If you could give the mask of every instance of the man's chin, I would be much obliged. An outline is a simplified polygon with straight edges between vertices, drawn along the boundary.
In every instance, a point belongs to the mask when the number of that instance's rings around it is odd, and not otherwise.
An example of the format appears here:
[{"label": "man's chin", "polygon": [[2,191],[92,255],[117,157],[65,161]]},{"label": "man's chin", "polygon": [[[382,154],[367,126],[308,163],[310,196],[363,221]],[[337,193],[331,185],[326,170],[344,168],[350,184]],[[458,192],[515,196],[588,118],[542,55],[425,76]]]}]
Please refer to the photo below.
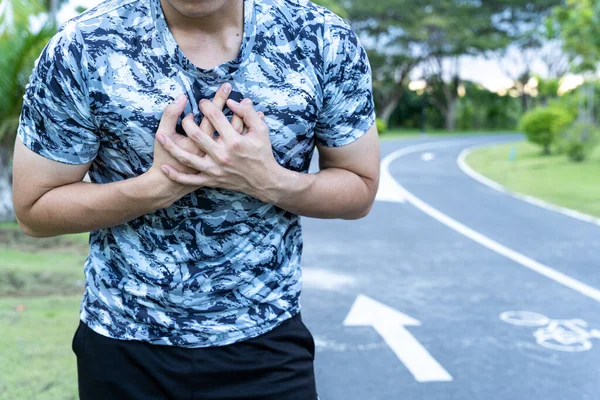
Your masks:
[{"label": "man's chin", "polygon": [[200,18],[209,16],[215,13],[225,6],[228,0],[162,0],[167,2],[182,15],[188,18]]}]

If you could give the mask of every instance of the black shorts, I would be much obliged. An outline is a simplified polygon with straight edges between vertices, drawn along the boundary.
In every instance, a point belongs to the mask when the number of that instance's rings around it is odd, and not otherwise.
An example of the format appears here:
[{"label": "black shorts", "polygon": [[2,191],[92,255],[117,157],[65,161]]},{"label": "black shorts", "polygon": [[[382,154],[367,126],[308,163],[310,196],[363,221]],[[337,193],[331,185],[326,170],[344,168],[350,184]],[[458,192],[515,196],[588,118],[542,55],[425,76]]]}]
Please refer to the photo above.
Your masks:
[{"label": "black shorts", "polygon": [[188,348],[151,344],[139,341],[112,339],[96,333],[81,321],[72,339],[72,348],[77,358],[79,396],[81,400],[282,400],[317,400],[314,375],[314,361],[315,347],[313,338],[298,314],[264,335],[230,345],[204,348]]}]

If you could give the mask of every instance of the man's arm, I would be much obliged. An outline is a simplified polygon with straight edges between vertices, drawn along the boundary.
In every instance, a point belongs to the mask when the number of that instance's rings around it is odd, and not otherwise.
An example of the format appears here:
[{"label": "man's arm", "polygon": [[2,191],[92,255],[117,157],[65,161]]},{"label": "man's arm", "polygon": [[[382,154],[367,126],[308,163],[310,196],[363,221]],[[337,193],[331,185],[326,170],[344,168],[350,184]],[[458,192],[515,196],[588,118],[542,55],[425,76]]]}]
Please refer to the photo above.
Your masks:
[{"label": "man's arm", "polygon": [[[51,160],[35,153],[17,139],[15,145],[13,163],[13,201],[18,222],[23,232],[34,237],[48,237],[71,233],[86,232],[118,225],[160,208],[165,207],[174,201],[179,191],[175,190],[175,185],[168,184],[155,167],[137,177],[121,181],[104,184],[81,182],[92,162],[76,165],[71,165]],[[161,124],[171,115],[167,110]]]},{"label": "man's arm", "polygon": [[366,216],[372,207],[377,192],[379,181],[380,154],[377,129],[374,125],[368,132],[352,143],[341,147],[318,147],[319,153],[319,162],[321,171],[315,174],[305,174],[287,170],[280,171],[279,186],[273,194],[273,203],[282,208],[300,215],[316,218],[330,218],[357,219]]},{"label": "man's arm", "polygon": [[78,165],[70,165],[50,160],[37,154],[25,146],[21,141],[17,140],[15,146],[13,169],[13,198],[17,220],[24,233],[34,237],[48,237],[71,233],[86,232],[118,225],[165,206],[172,200],[172,195],[159,189],[165,185],[157,174],[149,172],[138,177],[106,184],[94,184],[81,181],[88,170],[90,163]]},{"label": "man's arm", "polygon": [[[95,184],[81,181],[92,163],[72,165],[54,161],[39,155],[17,140],[15,144],[13,167],[13,200],[18,221],[21,228],[26,234],[36,237],[46,237],[102,229],[122,224],[143,215],[169,206],[178,199],[196,189],[175,184],[158,170],[163,163],[172,163],[180,171],[193,172],[168,155],[161,147],[155,143],[153,166],[145,173],[137,177],[105,184]],[[184,95],[179,101],[167,106],[161,120],[159,130],[175,136],[175,126],[186,105],[186,99]],[[228,91],[224,91],[224,86],[217,93],[213,101],[215,106],[221,109],[228,97]],[[204,132],[212,132],[212,127],[206,128],[210,123],[205,119],[202,123]],[[231,121],[237,125],[243,125],[240,118]]]}]

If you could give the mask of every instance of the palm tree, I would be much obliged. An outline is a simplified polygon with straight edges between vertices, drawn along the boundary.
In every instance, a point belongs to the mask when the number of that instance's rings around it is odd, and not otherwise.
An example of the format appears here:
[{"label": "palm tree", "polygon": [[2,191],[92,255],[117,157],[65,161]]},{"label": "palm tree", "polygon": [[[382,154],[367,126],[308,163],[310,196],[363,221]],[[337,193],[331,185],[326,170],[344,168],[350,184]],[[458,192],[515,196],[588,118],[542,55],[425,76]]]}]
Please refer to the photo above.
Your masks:
[{"label": "palm tree", "polygon": [[29,24],[31,17],[42,13],[47,10],[44,5],[37,0],[0,0],[0,38],[5,38],[5,36],[15,34]]},{"label": "palm tree", "polygon": [[0,72],[0,131],[0,221],[14,220],[14,211],[12,201],[12,195],[11,160],[25,88],[36,59],[45,45],[55,32],[55,17],[48,18],[46,23],[37,33],[31,29],[31,17],[42,15],[46,10],[43,4],[36,0],[0,0]]}]

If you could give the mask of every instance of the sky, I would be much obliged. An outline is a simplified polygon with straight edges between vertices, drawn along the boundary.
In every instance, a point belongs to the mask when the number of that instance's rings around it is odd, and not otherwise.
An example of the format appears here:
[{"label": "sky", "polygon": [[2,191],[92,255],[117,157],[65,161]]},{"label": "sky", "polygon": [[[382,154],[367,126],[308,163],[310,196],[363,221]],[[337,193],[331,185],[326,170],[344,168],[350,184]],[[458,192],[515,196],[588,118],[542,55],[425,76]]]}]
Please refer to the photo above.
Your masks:
[{"label": "sky", "polygon": [[[494,92],[502,91],[513,86],[513,82],[511,78],[506,75],[505,70],[515,79],[523,68],[519,60],[518,54],[511,54],[511,61],[506,59],[502,60],[503,69],[501,68],[499,60],[493,60],[482,57],[463,57],[461,61],[460,72],[461,79],[476,82]],[[62,22],[76,16],[76,6],[82,6],[88,8],[93,7],[102,1],[100,0],[72,0],[63,7],[59,13],[58,18]],[[534,60],[532,67],[533,72],[543,77],[547,76],[547,69],[541,60]],[[566,80],[566,86],[571,86],[576,85],[580,81],[579,77],[569,75]],[[410,79],[417,80],[423,77],[423,69],[416,69]],[[447,72],[451,69],[447,66]]]}]

